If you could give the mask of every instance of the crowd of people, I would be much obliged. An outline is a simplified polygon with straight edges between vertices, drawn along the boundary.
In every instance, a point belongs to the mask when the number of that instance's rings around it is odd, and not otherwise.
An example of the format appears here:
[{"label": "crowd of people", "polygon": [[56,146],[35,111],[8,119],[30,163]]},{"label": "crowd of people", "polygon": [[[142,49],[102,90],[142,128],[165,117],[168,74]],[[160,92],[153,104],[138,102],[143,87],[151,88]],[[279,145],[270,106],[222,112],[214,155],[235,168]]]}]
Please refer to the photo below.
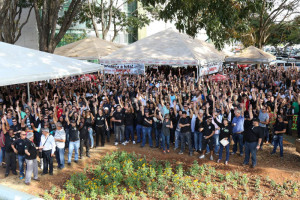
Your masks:
[{"label": "crowd of people", "polygon": [[[251,168],[257,165],[256,156],[257,150],[262,149],[264,145],[269,143],[275,146],[270,154],[275,154],[279,145],[279,157],[284,157],[283,142],[283,134],[292,135],[293,115],[299,115],[300,93],[300,74],[296,68],[283,69],[283,67],[254,68],[244,69],[229,68],[221,71],[229,77],[229,81],[213,82],[206,76],[201,77],[197,80],[194,69],[166,68],[162,67],[158,69],[148,69],[145,75],[129,75],[119,74],[109,75],[97,74],[95,80],[84,80],[74,77],[31,83],[30,96],[26,94],[26,85],[14,85],[1,88],[0,105],[1,124],[0,129],[0,163],[5,168],[5,176],[9,176],[10,171],[17,176],[16,166],[18,162],[20,179],[24,179],[29,186],[33,172],[33,180],[38,180],[38,157],[43,170],[42,175],[48,174],[53,176],[53,160],[55,156],[58,168],[62,170],[65,166],[65,150],[68,149],[67,164],[71,165],[74,151],[74,160],[76,164],[84,155],[90,158],[90,149],[102,147],[111,140],[111,135],[114,134],[114,145],[139,145],[142,149],[148,143],[151,148],[157,148],[164,153],[170,153],[171,145],[174,151],[184,155],[187,144],[189,156],[195,156],[195,152],[199,152],[199,159],[203,159],[207,156],[211,160],[228,164],[230,155],[237,154],[244,157],[243,165],[249,165],[251,156]],[[298,136],[300,138],[300,122],[299,117],[297,122]],[[231,139],[233,143],[233,147],[230,153]],[[226,155],[224,160],[223,155],[224,148]]]}]

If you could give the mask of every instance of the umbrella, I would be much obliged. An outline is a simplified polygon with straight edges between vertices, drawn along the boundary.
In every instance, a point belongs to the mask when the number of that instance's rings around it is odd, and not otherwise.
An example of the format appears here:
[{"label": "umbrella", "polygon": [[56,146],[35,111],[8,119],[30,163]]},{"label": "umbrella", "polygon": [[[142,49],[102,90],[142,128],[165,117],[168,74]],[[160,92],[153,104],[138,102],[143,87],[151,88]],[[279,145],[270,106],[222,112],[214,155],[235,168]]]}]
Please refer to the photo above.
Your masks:
[{"label": "umbrella", "polygon": [[216,74],[218,75],[211,76],[209,79],[212,81],[215,81],[220,82],[221,81],[225,81],[229,79],[228,77],[220,74]]}]

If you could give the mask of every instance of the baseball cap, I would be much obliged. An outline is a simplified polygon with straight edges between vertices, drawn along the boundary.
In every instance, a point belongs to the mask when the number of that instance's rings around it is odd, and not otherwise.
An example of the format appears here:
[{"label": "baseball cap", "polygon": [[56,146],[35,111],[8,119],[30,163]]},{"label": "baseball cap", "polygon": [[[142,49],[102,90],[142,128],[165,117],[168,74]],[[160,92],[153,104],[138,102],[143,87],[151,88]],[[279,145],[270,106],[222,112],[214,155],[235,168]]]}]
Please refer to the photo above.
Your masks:
[{"label": "baseball cap", "polygon": [[187,112],[186,111],[182,111],[182,114],[187,114]]},{"label": "baseball cap", "polygon": [[33,137],[34,135],[34,133],[32,132],[27,132],[26,138],[29,139]]},{"label": "baseball cap", "polygon": [[254,118],[253,121],[254,122],[259,122],[259,119],[258,118]]}]

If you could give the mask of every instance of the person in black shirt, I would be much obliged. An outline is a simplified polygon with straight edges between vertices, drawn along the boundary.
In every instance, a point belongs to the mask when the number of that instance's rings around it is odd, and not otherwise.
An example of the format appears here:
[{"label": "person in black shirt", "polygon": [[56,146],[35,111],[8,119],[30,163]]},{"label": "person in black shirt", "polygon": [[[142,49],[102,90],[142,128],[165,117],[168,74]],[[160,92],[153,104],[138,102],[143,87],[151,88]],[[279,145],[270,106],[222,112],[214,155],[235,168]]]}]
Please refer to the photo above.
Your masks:
[{"label": "person in black shirt", "polygon": [[142,108],[143,117],[144,115],[143,124],[143,134],[142,143],[141,147],[144,147],[146,142],[146,138],[148,135],[149,140],[149,144],[151,148],[153,147],[151,131],[152,131],[152,128],[153,118],[149,116],[149,110],[145,110],[145,114]]},{"label": "person in black shirt", "polygon": [[283,117],[280,115],[278,115],[278,120],[275,125],[274,128],[274,138],[273,136],[274,146],[273,151],[270,153],[275,155],[276,151],[278,144],[280,148],[280,157],[283,157],[283,133],[287,132],[286,131],[286,125],[284,124]]},{"label": "person in black shirt", "polygon": [[[106,107],[104,109],[104,116],[106,120],[107,124],[108,125],[110,124],[110,116],[109,109],[110,108]],[[108,127],[107,125],[105,132],[107,138],[107,142],[110,142],[110,130],[109,125]]]},{"label": "person in black shirt", "polygon": [[80,159],[82,158],[83,152],[83,148],[85,145],[86,151],[86,156],[89,157],[90,157],[89,150],[90,147],[89,142],[89,135],[88,128],[89,124],[87,122],[86,124],[85,118],[84,118],[80,116],[79,117],[79,121],[80,121],[79,125],[80,137]]},{"label": "person in black shirt", "polygon": [[96,118],[95,116],[96,135],[96,147],[100,146],[99,145],[99,139],[101,136],[101,146],[103,147],[105,143],[105,127],[108,127],[108,125],[104,114],[102,109],[100,108],[98,112],[97,111],[95,107]]},{"label": "person in black shirt", "polygon": [[[232,134],[232,128],[229,124],[228,119],[224,118],[223,119],[223,123],[220,123],[214,116],[214,121],[220,128],[220,130],[219,141],[226,140],[229,142],[230,141],[230,137]],[[228,144],[225,146],[222,145],[222,143],[220,143],[219,155],[219,159],[217,161],[218,164],[222,159],[223,148],[225,148],[226,152],[226,156],[225,165],[228,165],[229,157],[230,151],[229,153],[229,148],[230,144]]]},{"label": "person in black shirt", "polygon": [[15,140],[13,144],[12,143],[12,148],[17,155],[18,155],[18,159],[20,175],[20,177],[21,181],[24,177],[24,172],[25,154],[25,147],[27,142],[25,130],[20,133],[20,138]]},{"label": "person in black shirt", "polygon": [[[189,153],[191,157],[193,154],[192,146],[191,141],[191,118],[188,116],[187,115],[186,111],[183,111],[182,113],[182,117],[179,121],[179,125],[181,129],[180,128],[181,136],[180,134],[181,140],[181,149],[179,153],[179,154],[183,154],[184,148],[185,150],[185,146],[186,140],[187,140],[189,148]],[[192,117],[192,114],[191,115]]]},{"label": "person in black shirt", "polygon": [[25,183],[26,185],[30,185],[30,184],[32,173],[34,174],[34,179],[32,180],[39,181],[38,176],[38,169],[37,156],[37,152],[38,146],[37,148],[34,142],[34,135],[32,132],[28,132],[27,134],[27,138],[25,147],[25,151],[26,166],[26,170]]},{"label": "person in black shirt", "polygon": [[12,146],[15,140],[13,129],[10,129],[9,131],[5,133],[5,151],[6,169],[5,176],[6,178],[9,174],[10,169],[14,175],[17,175],[16,168],[16,155],[14,151],[13,150]]},{"label": "person in black shirt", "polygon": [[201,156],[198,158],[202,159],[205,158],[206,147],[207,145],[209,146],[210,154],[210,160],[213,160],[213,138],[212,138],[215,132],[215,127],[212,123],[212,117],[208,117],[206,121],[204,123],[202,128],[200,128],[200,131],[203,132],[203,138],[202,142],[203,152]]},{"label": "person in black shirt", "polygon": [[[71,120],[71,126],[69,130],[69,146],[68,161],[68,165],[71,165],[71,160],[73,152],[74,148],[75,150],[75,163],[79,162],[78,161],[78,152],[80,145],[80,134],[79,130],[77,126],[78,126],[80,118],[79,120],[79,117],[77,123],[75,120]],[[70,123],[69,118],[67,114],[66,119],[66,121],[69,125]]]},{"label": "person in black shirt", "polygon": [[14,118],[12,119],[13,125],[9,128],[13,129],[15,137],[16,138],[20,138],[21,128],[20,122],[19,124],[16,118]]},{"label": "person in black shirt", "polygon": [[264,135],[264,131],[259,125],[259,119],[257,118],[253,120],[253,126],[249,129],[245,129],[244,133],[245,145],[245,158],[243,164],[244,165],[248,165],[249,163],[250,155],[251,153],[251,157],[252,163],[251,168],[254,168],[256,165],[256,153],[259,148],[262,141],[262,139]]},{"label": "person in black shirt", "polygon": [[134,115],[133,113],[134,111],[131,103],[130,102],[127,109],[126,107],[125,116],[125,136],[126,140],[125,142],[126,144],[129,143],[129,140],[131,136],[131,141],[132,141],[134,145],[135,143],[134,134],[134,130],[133,126],[134,122]]},{"label": "person in black shirt", "polygon": [[143,113],[142,115],[143,106],[139,106],[137,100],[135,100],[136,106],[136,123],[137,123],[136,127],[137,139],[137,143],[140,143],[142,141],[143,129]]},{"label": "person in black shirt", "polygon": [[[155,131],[155,141],[156,143],[155,148],[159,148],[160,147],[159,144],[161,140],[162,136],[161,137],[162,131],[162,122],[160,118],[159,119],[159,115],[161,115],[161,113],[159,109],[158,108],[157,106],[156,109],[154,112],[154,116],[156,120],[154,123],[155,123],[154,127]],[[150,113],[149,115],[151,116]]]},{"label": "person in black shirt", "polygon": [[[127,145],[126,144],[124,141],[124,134],[125,128],[124,124],[125,118],[125,109],[123,109],[119,104],[117,107],[117,110],[115,111],[111,120],[113,122],[115,122],[115,143],[116,147],[119,143],[119,142],[123,144],[123,145]],[[119,102],[121,102],[120,99]]]}]

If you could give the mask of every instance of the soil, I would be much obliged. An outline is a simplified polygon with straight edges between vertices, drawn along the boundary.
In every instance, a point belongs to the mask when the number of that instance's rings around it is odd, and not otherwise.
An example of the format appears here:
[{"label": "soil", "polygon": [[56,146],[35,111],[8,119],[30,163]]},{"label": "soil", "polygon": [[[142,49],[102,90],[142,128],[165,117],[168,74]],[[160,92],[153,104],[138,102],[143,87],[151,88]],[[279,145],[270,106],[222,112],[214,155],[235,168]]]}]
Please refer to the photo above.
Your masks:
[{"label": "soil", "polygon": [[[66,165],[65,169],[61,170],[57,169],[56,161],[54,161],[54,176],[49,175],[41,176],[42,170],[39,168],[39,182],[32,181],[30,186],[24,185],[24,179],[20,180],[18,176],[11,174],[5,178],[5,169],[0,166],[0,184],[37,196],[42,196],[46,190],[50,190],[52,186],[62,189],[65,182],[72,174],[82,172],[86,168],[93,168],[105,154],[114,151],[121,151],[134,152],[138,155],[145,156],[150,160],[154,158],[157,160],[167,160],[173,163],[181,163],[187,166],[192,164],[196,159],[199,164],[209,164],[213,166],[221,172],[234,171],[239,171],[250,176],[257,175],[261,176],[264,178],[268,177],[281,184],[285,181],[289,180],[296,181],[300,184],[300,154],[296,152],[295,145],[288,143],[284,143],[284,157],[280,158],[278,153],[274,155],[270,155],[272,148],[271,146],[265,144],[263,149],[257,153],[257,168],[252,169],[248,166],[240,166],[244,158],[238,154],[230,155],[229,161],[229,165],[224,165],[224,163],[216,163],[216,161],[210,161],[207,156],[202,160],[199,159],[199,154],[195,152],[193,156],[189,156],[187,151],[182,155],[178,155],[178,151],[173,151],[173,146],[171,144],[170,153],[164,154],[161,149],[151,148],[147,145],[143,148],[141,148],[139,143],[134,145],[131,143],[124,146],[122,145],[114,146],[112,142],[102,147],[91,149],[91,158],[84,157],[80,159],[78,164],[72,162],[71,166]],[[215,154],[213,159],[217,160],[217,156]]]}]

